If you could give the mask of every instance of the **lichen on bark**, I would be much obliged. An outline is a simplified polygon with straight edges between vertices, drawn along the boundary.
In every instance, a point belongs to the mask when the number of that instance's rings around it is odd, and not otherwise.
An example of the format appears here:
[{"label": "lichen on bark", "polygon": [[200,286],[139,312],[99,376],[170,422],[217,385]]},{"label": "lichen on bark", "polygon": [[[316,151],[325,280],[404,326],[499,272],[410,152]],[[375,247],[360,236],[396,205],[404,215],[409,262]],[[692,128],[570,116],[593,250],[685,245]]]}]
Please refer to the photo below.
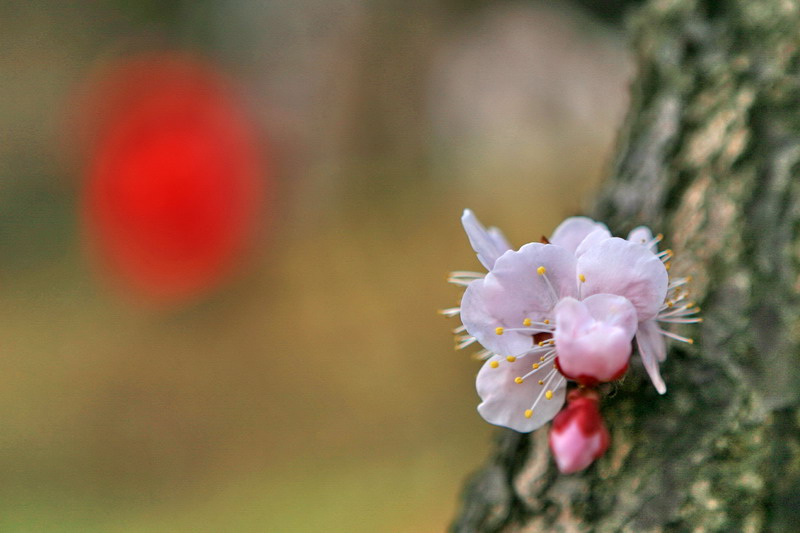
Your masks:
[{"label": "lichen on bark", "polygon": [[800,521],[800,310],[800,22],[800,3],[786,0],[651,0],[628,17],[639,71],[632,87],[632,101],[609,176],[592,210],[619,235],[642,223],[667,235],[665,244],[676,252],[673,270],[694,275],[693,296],[703,308],[705,322],[695,330],[697,341],[693,346],[673,346],[663,370],[668,386],[667,395],[659,396],[636,364],[623,382],[606,388],[613,396],[602,409],[612,434],[612,445],[605,457],[580,475],[560,476],[548,456],[545,429],[528,436],[501,430],[488,463],[465,488],[462,509],[451,528],[455,531],[634,531],[791,531]]}]

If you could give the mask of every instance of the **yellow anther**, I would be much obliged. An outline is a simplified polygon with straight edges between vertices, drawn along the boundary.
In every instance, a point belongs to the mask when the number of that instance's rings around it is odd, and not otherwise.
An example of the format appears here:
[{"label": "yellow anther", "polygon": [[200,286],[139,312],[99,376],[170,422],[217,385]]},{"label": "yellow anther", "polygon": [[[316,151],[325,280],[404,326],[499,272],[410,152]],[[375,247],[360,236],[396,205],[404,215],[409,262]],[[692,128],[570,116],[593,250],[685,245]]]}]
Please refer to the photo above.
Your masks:
[{"label": "yellow anther", "polygon": [[692,307],[696,305],[696,302],[692,301],[690,303],[689,301],[686,305],[687,308]]},{"label": "yellow anther", "polygon": [[539,363],[534,363],[533,362],[532,367],[534,370],[539,368]]},{"label": "yellow anther", "polygon": [[690,344],[694,344],[694,340],[692,338],[688,338],[690,339],[687,339],[687,342]]},{"label": "yellow anther", "polygon": [[551,390],[547,390],[545,393],[545,398],[548,400],[552,399],[553,395],[553,391]]},{"label": "yellow anther", "polygon": [[663,234],[661,233],[659,233],[656,237],[657,240],[660,241],[663,239]]},{"label": "yellow anther", "polygon": [[490,367],[493,368],[498,368],[499,366],[499,362],[497,361],[491,361],[490,363]]},{"label": "yellow anther", "polygon": [[525,318],[523,321],[523,325],[527,327],[531,326],[532,322],[530,318]]},{"label": "yellow anther", "polygon": [[674,302],[670,301],[667,301],[666,303],[667,307],[672,308],[674,306]]},{"label": "yellow anther", "polygon": [[693,280],[693,276],[690,275],[686,277],[686,281],[688,282],[692,282]]},{"label": "yellow anther", "polygon": [[541,356],[540,359],[541,362],[544,362],[546,357],[545,356]]},{"label": "yellow anther", "polygon": [[522,384],[523,382],[523,378],[521,377],[517,377],[513,380],[518,384]]},{"label": "yellow anther", "polygon": [[537,274],[540,275],[544,275],[546,272],[546,268],[543,266],[541,266],[537,268]]},{"label": "yellow anther", "polygon": [[543,322],[544,324],[548,324],[549,326],[550,322],[549,319],[545,319]]},{"label": "yellow anther", "polygon": [[698,323],[700,323],[704,321],[705,320],[701,317],[702,318],[698,318],[696,319]]},{"label": "yellow anther", "polygon": [[527,418],[531,418],[533,413],[534,412],[530,409],[529,409],[524,412],[524,416]]},{"label": "yellow anther", "polygon": [[495,331],[497,335],[503,335],[504,331],[504,328],[502,327],[497,327]]},{"label": "yellow anther", "polygon": [[544,345],[544,341],[540,341],[538,344],[539,347],[540,345],[540,347]]},{"label": "yellow anther", "polygon": [[701,310],[701,309],[698,305],[698,307],[694,307],[696,308],[692,311],[695,313],[699,313]]},{"label": "yellow anther", "polygon": [[538,382],[539,385],[543,385],[544,384],[544,380],[541,380],[541,378]]},{"label": "yellow anther", "polygon": [[670,262],[666,262],[664,265],[666,270],[669,271],[671,267],[671,263]]},{"label": "yellow anther", "polygon": [[506,360],[511,363],[515,362],[517,358],[514,356],[508,356],[507,355]]},{"label": "yellow anther", "polygon": [[586,280],[585,275],[581,274],[579,275],[579,279],[581,282],[585,282]]}]

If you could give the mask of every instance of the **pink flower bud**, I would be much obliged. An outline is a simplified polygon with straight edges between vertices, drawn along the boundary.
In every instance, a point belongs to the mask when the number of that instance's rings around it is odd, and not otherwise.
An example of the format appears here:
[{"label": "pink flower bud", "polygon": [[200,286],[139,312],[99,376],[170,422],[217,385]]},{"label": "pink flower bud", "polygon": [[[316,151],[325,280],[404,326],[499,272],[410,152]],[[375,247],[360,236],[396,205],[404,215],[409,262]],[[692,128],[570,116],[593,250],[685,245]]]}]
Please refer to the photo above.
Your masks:
[{"label": "pink flower bud", "polygon": [[577,472],[586,468],[596,459],[602,456],[608,447],[610,438],[599,412],[599,395],[593,390],[572,390],[568,396],[568,406],[554,418],[549,435],[549,444],[558,467],[561,472],[567,474]]}]

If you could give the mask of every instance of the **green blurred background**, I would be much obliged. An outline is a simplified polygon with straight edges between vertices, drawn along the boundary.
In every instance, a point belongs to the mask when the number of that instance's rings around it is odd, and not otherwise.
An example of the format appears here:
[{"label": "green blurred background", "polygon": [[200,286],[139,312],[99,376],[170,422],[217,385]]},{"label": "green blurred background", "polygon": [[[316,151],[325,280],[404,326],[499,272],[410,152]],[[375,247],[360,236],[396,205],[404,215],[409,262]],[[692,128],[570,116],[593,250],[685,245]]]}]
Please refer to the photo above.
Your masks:
[{"label": "green blurred background", "polygon": [[[450,330],[459,324],[434,312],[457,303],[460,291],[444,283],[448,270],[480,268],[458,223],[462,208],[471,207],[485,223],[503,228],[515,247],[549,232],[565,216],[579,212],[605,168],[626,103],[630,67],[621,31],[577,4],[560,2],[306,0],[165,2],[65,1],[0,2],[0,188],[0,531],[233,531],[418,532],[443,530],[454,513],[461,484],[485,456],[492,429],[475,412],[474,375],[480,365],[465,352],[453,352]],[[141,50],[188,50],[206,57],[240,85],[270,146],[275,192],[262,242],[234,278],[188,305],[166,309],[132,305],[97,278],[84,248],[78,214],[82,180],[68,152],[70,97],[98,64]]]}]

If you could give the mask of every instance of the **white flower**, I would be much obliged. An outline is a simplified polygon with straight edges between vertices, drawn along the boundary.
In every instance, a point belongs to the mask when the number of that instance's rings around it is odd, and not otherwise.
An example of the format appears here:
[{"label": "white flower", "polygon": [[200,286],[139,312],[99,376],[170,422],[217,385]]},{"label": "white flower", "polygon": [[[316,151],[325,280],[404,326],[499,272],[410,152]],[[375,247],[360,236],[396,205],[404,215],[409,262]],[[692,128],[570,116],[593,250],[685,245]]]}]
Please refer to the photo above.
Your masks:
[{"label": "white flower", "polygon": [[689,340],[658,328],[658,321],[687,322],[700,320],[689,316],[697,310],[685,306],[674,307],[684,298],[680,288],[686,280],[670,283],[665,262],[672,252],[656,253],[654,248],[656,241],[645,227],[632,231],[628,240],[612,237],[606,226],[585,217],[569,217],[554,231],[550,240],[527,244],[514,251],[497,228],[485,229],[470,210],[465,210],[462,221],[472,246],[488,273],[458,272],[451,274],[450,281],[466,287],[460,307],[443,311],[448,315],[460,314],[463,326],[457,330],[460,349],[477,341],[485,348],[480,354],[486,361],[477,378],[476,385],[482,401],[478,410],[487,421],[523,432],[532,431],[553,418],[563,404],[567,378],[588,386],[621,378],[627,368],[634,335],[647,371],[660,393],[665,389],[657,367],[666,352],[662,335]]}]

